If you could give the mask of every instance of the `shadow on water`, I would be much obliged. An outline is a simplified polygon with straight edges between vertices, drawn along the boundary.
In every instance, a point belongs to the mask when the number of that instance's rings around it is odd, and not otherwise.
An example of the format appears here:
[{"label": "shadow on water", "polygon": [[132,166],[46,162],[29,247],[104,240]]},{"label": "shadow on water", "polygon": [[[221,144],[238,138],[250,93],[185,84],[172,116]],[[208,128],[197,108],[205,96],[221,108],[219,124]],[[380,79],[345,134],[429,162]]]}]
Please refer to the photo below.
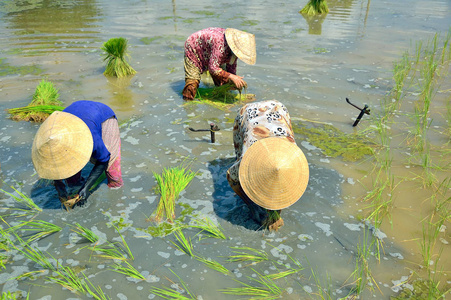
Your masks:
[{"label": "shadow on water", "polygon": [[[34,183],[31,189],[30,195],[32,200],[42,209],[64,209],[61,204],[56,190],[53,184],[53,180],[40,179]],[[94,164],[88,163],[89,164],[82,169],[82,177],[79,183],[69,187],[66,183],[66,188],[68,195],[72,195],[77,193],[82,186],[86,179],[89,175]],[[91,196],[102,184],[106,184],[107,180],[105,179],[102,183],[96,186],[95,189],[90,191]]]},{"label": "shadow on water", "polygon": [[234,225],[241,226],[250,230],[260,230],[260,225],[253,221],[248,207],[240,197],[234,193],[227,180],[226,175],[228,168],[235,162],[235,158],[223,158],[210,161],[209,166],[209,171],[211,172],[213,183],[213,209],[217,216],[229,222]]},{"label": "shadow on water", "polygon": [[86,43],[97,38],[98,32],[96,23],[102,15],[95,1],[81,0],[82,1],[62,0],[52,1],[48,0],[38,1],[13,1],[5,0],[0,6],[0,12],[6,13],[9,21],[9,26],[17,37],[14,46],[19,48],[9,50],[13,52],[19,52],[26,56],[29,55],[47,55],[49,48],[65,52],[77,51],[86,48]]}]

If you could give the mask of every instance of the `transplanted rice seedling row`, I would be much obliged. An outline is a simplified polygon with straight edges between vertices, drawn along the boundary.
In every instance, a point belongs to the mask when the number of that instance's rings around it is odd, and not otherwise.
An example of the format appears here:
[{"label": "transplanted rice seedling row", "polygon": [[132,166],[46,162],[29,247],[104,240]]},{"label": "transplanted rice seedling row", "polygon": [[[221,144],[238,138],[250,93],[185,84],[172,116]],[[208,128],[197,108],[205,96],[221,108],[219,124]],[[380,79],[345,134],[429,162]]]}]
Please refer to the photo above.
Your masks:
[{"label": "transplanted rice seedling row", "polygon": [[[446,113],[441,112],[449,105],[449,101],[439,93],[442,84],[449,88],[449,65],[451,61],[450,31],[441,45],[438,33],[427,43],[417,42],[414,54],[404,53],[402,59],[394,65],[394,87],[382,102],[382,109],[372,126],[361,132],[365,134],[373,134],[374,140],[379,142],[380,146],[374,155],[374,169],[367,177],[372,179],[368,184],[368,191],[363,200],[368,203],[366,220],[372,221],[377,229],[386,221],[391,222],[391,216],[394,208],[393,204],[397,197],[401,197],[400,190],[404,191],[417,182],[424,187],[429,194],[431,205],[427,214],[418,212],[419,222],[423,224],[422,233],[418,238],[423,260],[421,264],[426,272],[418,269],[418,276],[426,276],[426,281],[434,297],[450,291],[439,292],[438,286],[444,284],[440,280],[441,271],[438,266],[444,245],[439,242],[440,230],[445,222],[449,222],[449,191],[451,179],[449,169],[449,143],[440,144],[436,141],[444,141],[443,136],[449,136]],[[366,254],[372,246],[379,252],[383,244],[377,241],[362,241],[359,245],[359,254],[356,260],[356,269],[353,274],[356,294],[360,294],[366,286],[376,286],[368,261],[370,257]],[[419,199],[412,192],[412,205],[417,209],[429,200]],[[408,174],[399,174],[400,166],[416,167]],[[430,273],[431,265],[438,268]],[[399,155],[406,152],[409,155]],[[405,139],[398,139],[402,135]]]}]

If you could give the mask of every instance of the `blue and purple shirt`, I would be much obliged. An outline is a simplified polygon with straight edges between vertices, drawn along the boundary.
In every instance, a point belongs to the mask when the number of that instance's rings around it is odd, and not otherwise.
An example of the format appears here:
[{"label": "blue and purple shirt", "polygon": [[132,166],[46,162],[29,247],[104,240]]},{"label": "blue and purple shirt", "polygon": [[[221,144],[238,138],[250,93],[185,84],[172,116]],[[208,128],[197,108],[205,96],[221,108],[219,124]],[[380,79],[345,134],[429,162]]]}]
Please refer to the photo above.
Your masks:
[{"label": "blue and purple shirt", "polygon": [[62,111],[72,114],[76,116],[86,123],[91,132],[93,140],[93,152],[90,158],[93,158],[100,162],[108,162],[110,158],[110,153],[107,149],[103,141],[102,136],[102,123],[108,119],[116,116],[112,109],[108,106],[102,103],[93,101],[81,100],[73,103]]}]

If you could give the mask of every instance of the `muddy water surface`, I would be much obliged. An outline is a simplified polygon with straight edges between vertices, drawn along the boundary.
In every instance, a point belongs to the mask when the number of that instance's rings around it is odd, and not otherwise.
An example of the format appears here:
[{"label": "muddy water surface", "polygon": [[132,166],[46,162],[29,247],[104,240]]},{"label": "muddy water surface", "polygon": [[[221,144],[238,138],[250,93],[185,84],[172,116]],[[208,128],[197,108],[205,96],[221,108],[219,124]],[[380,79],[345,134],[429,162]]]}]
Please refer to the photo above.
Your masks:
[{"label": "muddy water surface", "polygon": [[[232,299],[218,290],[239,286],[233,279],[245,281],[257,273],[270,274],[286,270],[276,263],[261,263],[251,268],[245,263],[228,263],[224,256],[231,255],[233,246],[245,246],[266,251],[273,261],[294,265],[290,257],[298,259],[305,269],[296,275],[276,281],[287,299],[304,299],[318,292],[312,270],[323,287],[330,287],[334,299],[346,295],[352,286],[355,255],[358,243],[364,238],[361,224],[357,219],[359,204],[355,203],[364,191],[356,182],[371,165],[352,165],[327,157],[300,140],[298,144],[306,154],[310,164],[310,183],[302,199],[283,213],[285,225],[280,232],[269,234],[256,229],[241,201],[228,186],[225,173],[233,161],[232,122],[238,107],[225,112],[206,105],[185,105],[180,95],[183,87],[183,44],[187,36],[200,29],[212,26],[237,28],[255,33],[257,41],[257,64],[250,67],[239,61],[238,73],[249,83],[248,92],[255,94],[258,100],[277,99],[287,106],[293,119],[305,119],[329,123],[346,132],[353,132],[352,123],[358,112],[344,101],[346,97],[359,104],[367,103],[375,112],[382,98],[391,87],[392,65],[417,40],[430,38],[437,32],[447,32],[451,23],[451,7],[449,1],[347,1],[328,0],[330,12],[325,18],[306,19],[298,13],[306,1],[289,1],[276,5],[271,1],[149,1],[6,1],[0,4],[0,139],[1,187],[9,191],[9,185],[18,186],[45,210],[36,217],[63,227],[62,231],[39,241],[38,246],[60,260],[63,265],[79,267],[113,299],[152,299],[151,287],[171,286],[167,278],[180,282],[169,270],[173,270],[187,285],[193,293],[205,299]],[[118,190],[109,190],[104,183],[90,198],[88,205],[68,213],[60,209],[56,193],[51,187],[38,187],[30,156],[31,142],[39,125],[9,120],[5,109],[28,105],[36,86],[44,76],[56,84],[65,105],[81,99],[100,101],[112,107],[120,121],[128,121],[122,129],[122,166],[125,186]],[[185,157],[196,158],[190,168],[200,173],[181,196],[180,201],[189,205],[201,216],[207,216],[222,226],[229,240],[193,239],[195,253],[218,261],[232,271],[226,276],[183,254],[173,247],[174,236],[154,237],[143,230],[152,225],[146,220],[155,209],[159,198],[151,188],[156,184],[152,173],[181,164]],[[411,223],[410,215],[397,214],[395,223],[396,231],[385,238],[385,252],[380,263],[372,262],[373,273],[381,291],[364,290],[362,298],[390,299],[397,280],[410,275],[411,260],[420,260],[414,242],[407,247],[402,241],[412,239],[412,226],[401,226],[405,220]],[[136,258],[132,263],[147,279],[138,282],[110,270],[111,260],[94,257],[74,235],[68,225],[78,222],[94,231],[105,240],[120,241],[119,236],[110,225],[115,221],[122,225],[121,231]],[[31,293],[30,299],[70,298],[76,296],[56,284],[44,284],[43,276],[33,280],[7,280],[37,268],[18,254],[14,256],[0,275],[2,292],[19,290]],[[134,77],[122,80],[105,78],[101,45],[111,37],[126,37],[130,45],[130,63],[138,72]],[[221,128],[214,145],[209,142],[209,134],[189,132],[188,127],[205,128],[213,121]],[[10,197],[2,195],[2,205],[13,205]],[[197,232],[186,230],[188,237]],[[8,220],[13,226],[18,220]]]}]

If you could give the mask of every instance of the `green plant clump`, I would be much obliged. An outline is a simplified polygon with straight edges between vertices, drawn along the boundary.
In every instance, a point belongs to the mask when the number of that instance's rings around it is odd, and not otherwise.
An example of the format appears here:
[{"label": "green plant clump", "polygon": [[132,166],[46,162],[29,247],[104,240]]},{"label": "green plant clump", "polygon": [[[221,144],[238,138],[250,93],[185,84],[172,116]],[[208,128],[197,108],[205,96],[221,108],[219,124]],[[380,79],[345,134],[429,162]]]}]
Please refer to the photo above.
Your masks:
[{"label": "green plant clump", "polygon": [[204,103],[223,110],[226,110],[238,104],[243,103],[250,102],[255,100],[255,94],[241,93],[241,91],[238,93],[233,92],[233,85],[228,83],[221,86],[200,88],[197,89],[196,98],[197,101],[193,101],[187,102],[187,104],[199,102]]},{"label": "green plant clump", "polygon": [[153,219],[159,223],[162,219],[164,213],[168,222],[173,222],[175,218],[175,202],[180,194],[197,174],[198,173],[191,171],[187,166],[178,166],[173,168],[164,169],[161,175],[157,173],[153,173],[157,183],[156,191],[161,195],[160,201],[157,208]]},{"label": "green plant clump", "polygon": [[439,299],[444,296],[438,289],[431,289],[430,287],[434,285],[422,279],[417,279],[412,284],[413,289],[411,289],[404,287],[398,295],[390,297],[391,300],[404,300],[408,299],[411,300],[434,299]]},{"label": "green plant clump", "polygon": [[37,86],[32,100],[28,106],[17,108],[8,109],[8,113],[10,113],[13,120],[20,121],[24,121],[43,122],[49,115],[55,111],[61,111],[65,108],[61,105],[63,104],[59,99],[59,95],[58,91],[54,86],[52,82],[43,79]]},{"label": "green plant clump", "polygon": [[305,7],[301,10],[300,11],[301,14],[304,14],[308,16],[316,15],[325,14],[329,12],[328,6],[325,0],[310,0]]},{"label": "green plant clump", "polygon": [[119,78],[135,74],[136,72],[128,63],[125,57],[129,56],[127,52],[127,40],[121,37],[119,38],[114,38],[110,39],[105,43],[101,49],[106,52],[104,59],[107,63],[104,75],[110,76],[114,76]]},{"label": "green plant clump", "polygon": [[25,74],[37,75],[41,74],[44,70],[40,68],[41,67],[35,65],[27,66],[12,66],[9,64],[4,62],[4,58],[0,58],[0,76],[14,75],[18,74],[19,75],[27,75]]},{"label": "green plant clump", "polygon": [[293,132],[306,136],[308,141],[317,148],[321,149],[324,154],[330,157],[335,157],[342,156],[344,161],[357,161],[361,159],[366,155],[373,155],[373,149],[370,145],[370,142],[362,136],[349,134],[345,134],[333,126],[326,124],[320,127],[314,127],[308,128],[300,122],[293,122]]}]

